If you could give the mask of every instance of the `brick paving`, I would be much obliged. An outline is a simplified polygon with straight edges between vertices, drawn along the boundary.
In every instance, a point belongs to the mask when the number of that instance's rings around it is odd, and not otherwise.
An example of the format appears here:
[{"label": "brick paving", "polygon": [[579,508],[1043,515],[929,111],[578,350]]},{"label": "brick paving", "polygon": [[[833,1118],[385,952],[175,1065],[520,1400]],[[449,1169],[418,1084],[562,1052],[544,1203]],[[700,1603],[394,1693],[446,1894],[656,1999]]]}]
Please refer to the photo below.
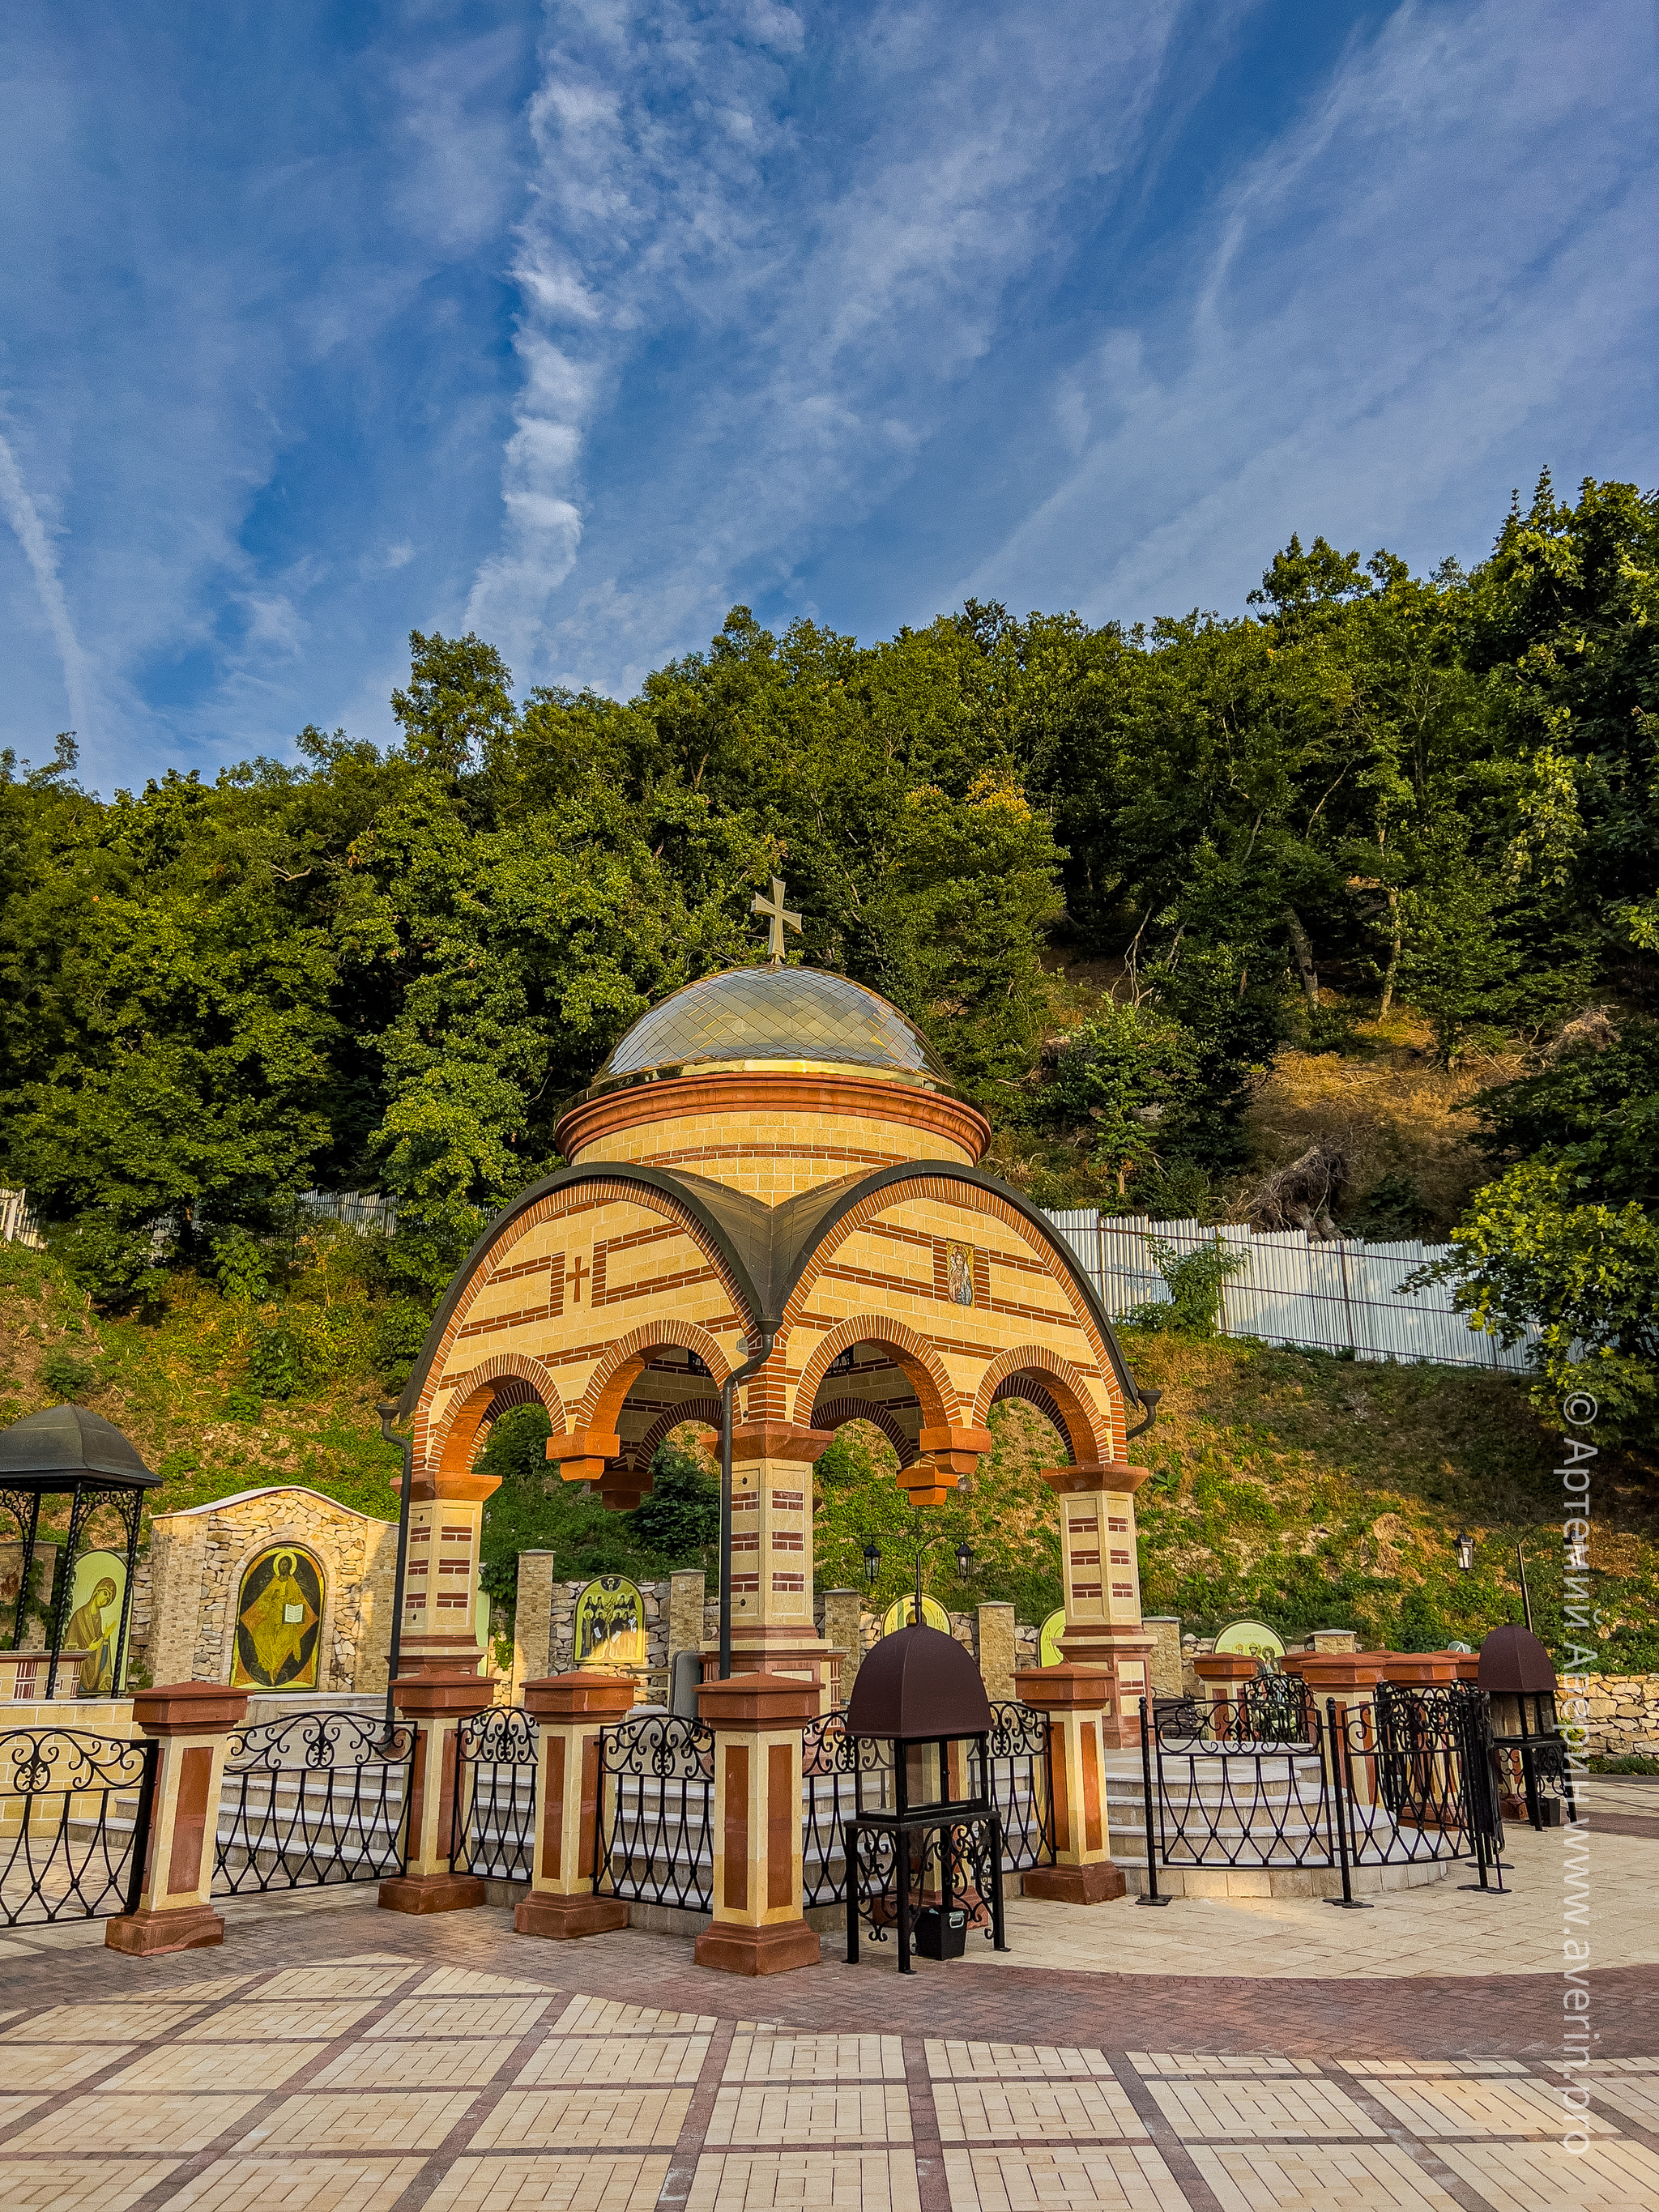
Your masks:
[{"label": "brick paving", "polygon": [[631,1929],[575,1945],[520,1939],[497,1909],[416,1919],[313,1899],[313,1908],[235,1917],[223,1948],[144,1961],[81,1947],[0,1959],[7,2062],[0,2112],[0,2208],[62,2212],[1659,2212],[1659,1968],[1633,1965],[1590,1974],[1595,2051],[1578,2154],[1562,2148],[1560,1984],[1546,1974],[1273,1980],[921,1964],[908,1983],[885,1961],[744,1982],[696,1970],[685,1940]]}]

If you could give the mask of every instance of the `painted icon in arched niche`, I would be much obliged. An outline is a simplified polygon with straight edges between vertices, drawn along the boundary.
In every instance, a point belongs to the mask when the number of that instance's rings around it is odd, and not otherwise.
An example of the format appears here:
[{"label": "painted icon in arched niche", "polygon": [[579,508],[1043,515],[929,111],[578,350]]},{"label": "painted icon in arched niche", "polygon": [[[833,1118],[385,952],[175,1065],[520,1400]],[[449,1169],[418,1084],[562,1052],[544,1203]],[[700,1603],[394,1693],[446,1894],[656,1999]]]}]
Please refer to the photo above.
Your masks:
[{"label": "painted icon in arched niche", "polygon": [[624,1577],[607,1573],[589,1583],[578,1595],[574,1621],[574,1662],[577,1667],[643,1666],[647,1655],[644,1603],[638,1588]]},{"label": "painted icon in arched niche", "polygon": [[234,1649],[230,1677],[232,1686],[289,1690],[315,1690],[319,1685],[321,1620],[325,1581],[319,1563],[307,1551],[295,1545],[276,1544],[259,1554],[244,1573],[239,1595]]},{"label": "painted icon in arched niche", "polygon": [[79,1682],[84,1694],[109,1695],[115,1692],[114,1672],[126,1581],[125,1561],[118,1555],[105,1549],[85,1553],[76,1561],[70,1590],[70,1615],[65,1638],[65,1647],[85,1654],[78,1662]]},{"label": "painted icon in arched niche", "polygon": [[[902,1628],[917,1625],[915,1593],[908,1593],[892,1601],[883,1615],[881,1632],[884,1637]],[[924,1594],[921,1602],[921,1624],[947,1633],[951,1633],[951,1619],[945,1608],[930,1595]]]}]

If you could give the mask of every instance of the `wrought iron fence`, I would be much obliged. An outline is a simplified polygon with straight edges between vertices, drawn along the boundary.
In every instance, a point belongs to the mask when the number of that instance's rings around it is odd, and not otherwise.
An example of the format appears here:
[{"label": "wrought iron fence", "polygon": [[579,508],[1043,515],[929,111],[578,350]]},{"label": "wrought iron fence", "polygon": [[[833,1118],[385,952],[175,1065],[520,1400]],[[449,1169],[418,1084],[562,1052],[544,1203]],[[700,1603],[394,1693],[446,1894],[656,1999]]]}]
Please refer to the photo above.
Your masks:
[{"label": "wrought iron fence", "polygon": [[1342,1705],[1328,1698],[1324,1714],[1298,1681],[1294,1696],[1276,1693],[1267,1677],[1242,1686],[1232,1703],[1206,1709],[1188,1700],[1141,1702],[1143,1778],[1149,1891],[1156,1898],[1158,1869],[1341,1869],[1346,1897],[1352,1868],[1474,1859],[1483,1888],[1499,1862],[1502,1840],[1486,1697],[1472,1686],[1378,1685],[1370,1702]]},{"label": "wrought iron fence", "polygon": [[451,1865],[454,1873],[527,1882],[532,1877],[538,1750],[537,1731],[522,1707],[495,1707],[468,1717],[458,1729],[453,1788]]},{"label": "wrought iron fence", "polygon": [[713,1911],[714,1731],[701,1722],[659,1711],[629,1720],[599,1732],[594,1878],[596,1893],[695,1911]]},{"label": "wrought iron fence", "polygon": [[387,1731],[383,1718],[314,1710],[246,1727],[231,1736],[219,1818],[214,1887],[216,1893],[234,1894],[381,1879],[404,1872],[410,1771],[416,1731],[401,1723]]},{"label": "wrought iron fence", "polygon": [[803,1732],[803,1899],[806,1907],[838,1904],[845,1899],[847,1882],[847,1831],[856,1814],[868,1802],[883,1810],[891,1802],[891,1757],[887,1747],[873,1739],[852,1737],[846,1730],[846,1708],[838,1708],[807,1723]]},{"label": "wrought iron fence", "polygon": [[975,1794],[987,1797],[998,1812],[1002,1843],[1002,1868],[1009,1873],[1055,1863],[1049,1725],[1046,1715],[1016,1701],[994,1701],[991,1705],[993,1725],[988,1745],[988,1771],[980,1775],[977,1744],[970,1755],[976,1781]]},{"label": "wrought iron fence", "polygon": [[40,1727],[0,1734],[0,1924],[9,1927],[106,1917],[137,1909],[150,1828],[159,1745],[152,1739],[108,1738],[78,1730]]}]

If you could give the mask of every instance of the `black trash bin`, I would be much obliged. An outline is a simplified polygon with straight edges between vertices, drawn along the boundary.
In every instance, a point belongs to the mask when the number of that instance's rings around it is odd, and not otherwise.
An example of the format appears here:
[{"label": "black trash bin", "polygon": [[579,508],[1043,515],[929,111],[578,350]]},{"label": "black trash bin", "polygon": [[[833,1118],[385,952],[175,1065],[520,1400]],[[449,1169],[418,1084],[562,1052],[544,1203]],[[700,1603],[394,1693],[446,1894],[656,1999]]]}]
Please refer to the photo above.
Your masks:
[{"label": "black trash bin", "polygon": [[941,1960],[964,1956],[968,1915],[964,1909],[954,1908],[947,1913],[939,1906],[925,1908],[915,1918],[913,1933],[914,1947],[918,1954]]}]

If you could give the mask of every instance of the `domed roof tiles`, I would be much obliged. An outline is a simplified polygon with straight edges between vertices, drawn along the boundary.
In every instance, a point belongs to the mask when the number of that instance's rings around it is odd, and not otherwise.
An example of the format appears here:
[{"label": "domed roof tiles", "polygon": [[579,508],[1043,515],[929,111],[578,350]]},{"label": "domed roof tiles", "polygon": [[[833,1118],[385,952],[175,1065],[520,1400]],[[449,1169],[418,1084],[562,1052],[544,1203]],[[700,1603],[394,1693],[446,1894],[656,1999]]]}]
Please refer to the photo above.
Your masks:
[{"label": "domed roof tiles", "polygon": [[753,967],[726,970],[684,987],[637,1020],[618,1042],[596,1077],[593,1090],[700,1064],[775,1060],[854,1066],[928,1085],[949,1085],[948,1073],[919,1030],[884,999],[843,976],[812,969]]}]

